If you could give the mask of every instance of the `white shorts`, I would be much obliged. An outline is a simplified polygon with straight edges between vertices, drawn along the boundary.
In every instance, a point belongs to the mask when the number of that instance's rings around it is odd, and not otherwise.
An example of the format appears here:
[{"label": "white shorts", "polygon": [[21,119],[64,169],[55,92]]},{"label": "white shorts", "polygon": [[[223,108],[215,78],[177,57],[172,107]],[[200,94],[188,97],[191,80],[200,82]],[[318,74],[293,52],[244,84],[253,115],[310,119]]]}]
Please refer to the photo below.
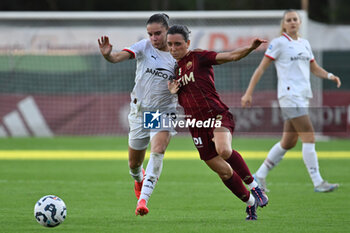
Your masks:
[{"label": "white shorts", "polygon": [[[143,113],[140,109],[140,105],[138,104],[134,104],[132,101],[130,104],[130,112],[128,116],[129,126],[129,146],[134,149],[137,150],[142,150],[147,148],[149,143],[152,139],[158,132],[165,131],[169,131],[172,137],[173,136],[177,134],[176,130],[172,127],[157,129],[145,129],[144,126]],[[163,113],[161,117],[164,117]]]},{"label": "white shorts", "polygon": [[308,115],[309,102],[309,98],[297,96],[284,96],[279,99],[279,103],[281,110],[283,119],[286,120],[296,118],[301,116]]}]

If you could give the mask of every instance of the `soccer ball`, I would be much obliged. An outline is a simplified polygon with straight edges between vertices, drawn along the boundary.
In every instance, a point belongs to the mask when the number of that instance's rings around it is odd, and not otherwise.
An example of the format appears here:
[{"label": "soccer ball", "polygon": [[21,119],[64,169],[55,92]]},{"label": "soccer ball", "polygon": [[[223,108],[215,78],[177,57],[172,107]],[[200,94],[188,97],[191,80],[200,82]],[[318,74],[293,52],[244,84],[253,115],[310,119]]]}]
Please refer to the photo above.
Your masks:
[{"label": "soccer ball", "polygon": [[66,206],[62,199],[54,195],[48,195],[39,199],[39,201],[35,204],[34,211],[34,216],[39,224],[40,224],[46,227],[53,227],[57,226],[65,220],[67,214],[66,207]]}]

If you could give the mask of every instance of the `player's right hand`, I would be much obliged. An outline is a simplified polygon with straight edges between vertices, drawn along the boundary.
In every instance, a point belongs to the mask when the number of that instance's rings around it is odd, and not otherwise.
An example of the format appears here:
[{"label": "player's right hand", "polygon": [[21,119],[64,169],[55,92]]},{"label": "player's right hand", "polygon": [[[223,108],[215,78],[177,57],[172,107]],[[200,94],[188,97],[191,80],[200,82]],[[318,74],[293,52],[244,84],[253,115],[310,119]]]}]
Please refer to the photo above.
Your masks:
[{"label": "player's right hand", "polygon": [[178,80],[174,80],[172,81],[168,81],[168,88],[171,93],[172,94],[173,94],[177,93],[180,87],[180,82]]},{"label": "player's right hand", "polygon": [[250,95],[244,94],[241,99],[241,105],[243,108],[247,107],[251,107],[252,101],[252,96]]},{"label": "player's right hand", "polygon": [[109,56],[112,50],[112,46],[109,42],[109,40],[108,36],[102,36],[102,37],[98,39],[98,42],[100,50],[103,56],[105,57]]}]

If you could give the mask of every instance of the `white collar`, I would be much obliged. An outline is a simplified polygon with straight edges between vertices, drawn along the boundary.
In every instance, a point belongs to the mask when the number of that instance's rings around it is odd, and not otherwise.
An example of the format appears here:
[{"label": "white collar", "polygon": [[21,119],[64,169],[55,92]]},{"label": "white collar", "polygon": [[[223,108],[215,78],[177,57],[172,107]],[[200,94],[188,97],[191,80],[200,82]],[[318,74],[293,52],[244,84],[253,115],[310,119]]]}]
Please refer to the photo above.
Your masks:
[{"label": "white collar", "polygon": [[292,39],[287,33],[283,32],[282,35],[286,37],[289,41],[299,41],[300,38],[298,36],[297,40]]}]

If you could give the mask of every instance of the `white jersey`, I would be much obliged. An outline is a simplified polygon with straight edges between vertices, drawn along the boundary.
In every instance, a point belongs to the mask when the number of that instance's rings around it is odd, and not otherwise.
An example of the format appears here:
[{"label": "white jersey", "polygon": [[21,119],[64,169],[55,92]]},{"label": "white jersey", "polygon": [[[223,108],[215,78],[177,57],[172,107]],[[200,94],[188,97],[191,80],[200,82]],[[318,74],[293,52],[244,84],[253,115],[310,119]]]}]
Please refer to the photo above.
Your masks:
[{"label": "white jersey", "polygon": [[161,51],[153,47],[149,39],[144,39],[123,50],[132,54],[137,61],[136,75],[135,80],[135,85],[131,94],[131,99],[132,103],[136,99],[139,106],[145,110],[155,111],[158,109],[175,109],[177,101],[175,95],[172,95],[168,89],[168,80],[174,77],[175,60],[169,52]]},{"label": "white jersey", "polygon": [[278,98],[285,96],[298,96],[308,98],[312,98],[312,94],[310,80],[310,62],[314,62],[314,56],[309,43],[306,39],[298,38],[298,40],[294,40],[284,32],[283,35],[272,40],[268,48],[265,53],[265,56],[275,61],[275,66],[277,71],[278,81]]}]

